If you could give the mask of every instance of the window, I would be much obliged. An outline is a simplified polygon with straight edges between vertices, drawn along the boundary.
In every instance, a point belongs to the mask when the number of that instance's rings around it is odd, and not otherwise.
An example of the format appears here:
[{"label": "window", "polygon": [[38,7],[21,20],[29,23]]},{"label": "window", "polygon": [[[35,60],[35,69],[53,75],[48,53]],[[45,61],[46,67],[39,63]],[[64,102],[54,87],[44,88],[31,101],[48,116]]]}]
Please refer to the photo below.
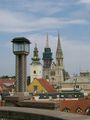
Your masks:
[{"label": "window", "polygon": [[55,71],[51,71],[50,75],[51,73],[51,76],[55,76]]},{"label": "window", "polygon": [[54,78],[51,79],[54,81]]},{"label": "window", "polygon": [[60,67],[60,60],[58,60],[58,64]]},{"label": "window", "polygon": [[49,79],[48,75],[46,75],[46,79]]},{"label": "window", "polygon": [[37,85],[34,85],[34,91],[37,91],[38,87]]},{"label": "window", "polygon": [[82,109],[80,107],[76,109],[77,114],[78,113],[81,113],[82,111]]},{"label": "window", "polygon": [[61,98],[64,98],[64,95],[61,95]]},{"label": "window", "polygon": [[64,108],[64,110],[62,111],[66,112],[70,112],[70,109],[68,108]]},{"label": "window", "polygon": [[33,73],[36,74],[36,70],[34,70]]},{"label": "window", "polygon": [[79,88],[79,85],[76,85],[76,88]]}]

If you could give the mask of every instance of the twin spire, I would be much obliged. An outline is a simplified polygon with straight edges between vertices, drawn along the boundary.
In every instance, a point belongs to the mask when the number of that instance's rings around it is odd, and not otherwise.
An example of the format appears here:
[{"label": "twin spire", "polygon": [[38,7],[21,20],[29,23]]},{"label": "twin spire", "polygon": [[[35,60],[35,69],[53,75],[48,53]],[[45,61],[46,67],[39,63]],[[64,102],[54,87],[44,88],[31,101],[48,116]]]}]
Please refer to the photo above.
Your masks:
[{"label": "twin spire", "polygon": [[[58,39],[57,46],[57,50],[61,50],[62,51],[60,39],[60,35],[58,31]],[[49,42],[48,38],[48,34],[47,32],[46,41],[46,47],[44,48],[49,48]]]},{"label": "twin spire", "polygon": [[[60,36],[59,31],[58,34],[58,38],[57,45],[56,56],[62,56],[63,55],[61,47]],[[38,55],[38,51],[37,44],[35,42],[35,47],[33,53],[34,53],[33,56],[32,60],[35,61],[39,61],[40,59]],[[46,47],[44,48],[49,48],[49,43],[48,34],[47,32],[46,41]]]}]

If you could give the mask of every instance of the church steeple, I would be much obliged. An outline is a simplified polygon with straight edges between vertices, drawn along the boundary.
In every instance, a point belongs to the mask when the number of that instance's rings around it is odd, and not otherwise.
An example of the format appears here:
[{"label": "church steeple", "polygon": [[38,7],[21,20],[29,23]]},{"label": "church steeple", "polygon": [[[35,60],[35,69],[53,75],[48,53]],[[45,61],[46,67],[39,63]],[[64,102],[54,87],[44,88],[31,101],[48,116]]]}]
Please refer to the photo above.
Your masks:
[{"label": "church steeple", "polygon": [[38,55],[38,51],[37,44],[35,42],[35,47],[33,53],[33,59],[32,57],[33,62],[37,62],[38,63],[40,59]]},{"label": "church steeple", "polygon": [[32,62],[30,65],[31,65],[30,68],[30,73],[31,83],[36,77],[37,79],[42,78],[43,73],[42,68],[42,64],[40,63],[40,59],[38,55],[38,50],[36,42],[35,45],[33,53]]},{"label": "church steeple", "polygon": [[61,46],[60,37],[59,32],[58,34],[58,38],[57,47],[56,54],[56,58],[60,57],[61,59],[63,56],[63,54]]},{"label": "church steeple", "polygon": [[61,47],[60,38],[60,34],[58,32],[58,40],[57,45],[57,49],[60,49],[61,51]]},{"label": "church steeple", "polygon": [[63,64],[63,54],[61,46],[60,37],[59,32],[58,34],[58,40],[57,44],[56,57],[56,64],[60,65],[59,66]]},{"label": "church steeple", "polygon": [[48,38],[48,34],[47,32],[46,41],[46,48],[49,48],[49,43]]}]

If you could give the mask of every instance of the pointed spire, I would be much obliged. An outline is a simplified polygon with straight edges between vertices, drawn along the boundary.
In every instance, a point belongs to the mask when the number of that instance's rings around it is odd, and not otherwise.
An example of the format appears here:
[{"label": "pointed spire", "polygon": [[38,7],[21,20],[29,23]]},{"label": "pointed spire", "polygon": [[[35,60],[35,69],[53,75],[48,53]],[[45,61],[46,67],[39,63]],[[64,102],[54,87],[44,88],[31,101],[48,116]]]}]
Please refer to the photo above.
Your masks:
[{"label": "pointed spire", "polygon": [[56,54],[56,58],[58,58],[61,57],[59,58],[63,57],[63,54],[61,46],[60,37],[59,33],[58,31],[58,36],[57,47]]},{"label": "pointed spire", "polygon": [[58,33],[58,40],[57,45],[57,49],[61,49],[61,47],[60,36],[59,31]]},{"label": "pointed spire", "polygon": [[49,48],[49,43],[48,38],[48,34],[47,32],[46,41],[46,48]]}]

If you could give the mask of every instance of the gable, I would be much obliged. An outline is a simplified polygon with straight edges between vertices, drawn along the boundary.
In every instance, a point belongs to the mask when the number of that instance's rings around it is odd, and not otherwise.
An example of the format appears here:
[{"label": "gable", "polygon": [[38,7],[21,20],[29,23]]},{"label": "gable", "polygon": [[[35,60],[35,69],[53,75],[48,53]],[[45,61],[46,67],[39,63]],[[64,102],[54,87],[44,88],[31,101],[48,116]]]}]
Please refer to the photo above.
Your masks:
[{"label": "gable", "polygon": [[56,91],[52,85],[50,85],[48,81],[43,79],[38,79],[38,80],[43,87],[44,87],[47,92],[56,92]]},{"label": "gable", "polygon": [[35,87],[37,87],[37,91],[38,93],[47,92],[47,90],[41,85],[43,84],[39,84],[41,83],[36,79],[34,79],[32,83],[29,85],[27,87],[28,92],[34,92],[35,91]]}]

